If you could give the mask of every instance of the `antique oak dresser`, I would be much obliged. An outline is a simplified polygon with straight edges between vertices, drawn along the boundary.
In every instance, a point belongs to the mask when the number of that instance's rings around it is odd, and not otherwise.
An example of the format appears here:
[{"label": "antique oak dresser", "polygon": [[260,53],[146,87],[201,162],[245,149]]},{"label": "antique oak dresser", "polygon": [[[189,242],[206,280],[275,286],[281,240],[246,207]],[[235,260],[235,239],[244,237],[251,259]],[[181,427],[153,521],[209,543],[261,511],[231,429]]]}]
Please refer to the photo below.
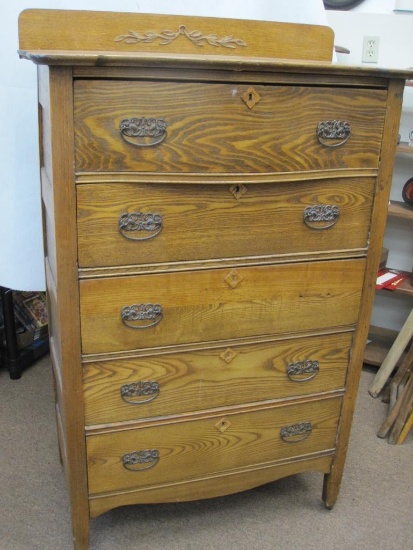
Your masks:
[{"label": "antique oak dresser", "polygon": [[59,446],[70,495],[75,549],[88,548],[89,519],[120,505],[202,499],[234,493],[299,472],[318,471],[324,474],[323,500],[329,509],[334,505],[340,486],[368,328],[391,180],[405,73],[332,64],[333,32],[327,27],[205,18],[29,9],[20,15],[20,56],[38,64],[41,184],[44,219],[46,269]]}]

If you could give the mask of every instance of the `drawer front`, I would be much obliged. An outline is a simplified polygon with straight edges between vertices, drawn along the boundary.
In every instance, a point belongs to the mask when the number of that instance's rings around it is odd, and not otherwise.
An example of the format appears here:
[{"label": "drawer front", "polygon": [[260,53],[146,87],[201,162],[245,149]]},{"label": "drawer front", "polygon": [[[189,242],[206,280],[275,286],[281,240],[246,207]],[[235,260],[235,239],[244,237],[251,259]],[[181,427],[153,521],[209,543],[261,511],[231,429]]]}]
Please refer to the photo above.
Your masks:
[{"label": "drawer front", "polygon": [[374,168],[378,166],[387,94],[385,90],[262,85],[170,82],[77,80],[74,87],[76,171],[129,171],[179,173],[253,173],[302,171],[329,168]]},{"label": "drawer front", "polygon": [[365,267],[365,259],[302,263],[286,265],[211,270],[86,280],[80,282],[82,350],[84,354],[101,353],[242,337],[322,329],[332,327],[354,325],[357,320]]},{"label": "drawer front", "polygon": [[199,419],[92,436],[87,437],[88,472],[89,490],[92,495],[113,491],[155,486],[222,472],[321,451],[334,448],[341,398],[335,398],[301,404],[218,416],[210,416]]},{"label": "drawer front", "polygon": [[146,264],[191,260],[357,249],[367,247],[375,178],[342,179],[288,184],[244,185],[217,185],[105,184],[80,185],[77,191],[78,213],[79,266],[87,267]]},{"label": "drawer front", "polygon": [[259,401],[283,398],[336,390],[344,388],[352,337],[352,332],[324,336],[250,345],[241,345],[182,353],[176,353],[122,360],[88,363],[84,364],[84,394],[87,425],[99,424],[183,413]]}]

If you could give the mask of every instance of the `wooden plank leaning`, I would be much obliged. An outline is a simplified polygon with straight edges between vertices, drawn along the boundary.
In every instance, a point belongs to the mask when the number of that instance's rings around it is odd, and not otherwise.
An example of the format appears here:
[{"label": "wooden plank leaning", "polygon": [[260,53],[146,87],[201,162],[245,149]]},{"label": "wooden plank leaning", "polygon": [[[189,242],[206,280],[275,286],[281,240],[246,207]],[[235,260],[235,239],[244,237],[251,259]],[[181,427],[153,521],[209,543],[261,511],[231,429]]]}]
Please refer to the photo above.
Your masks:
[{"label": "wooden plank leaning", "polygon": [[412,411],[405,425],[404,426],[402,431],[397,441],[397,444],[402,444],[405,440],[409,432],[413,427],[413,411]]},{"label": "wooden plank leaning", "polygon": [[398,360],[404,351],[413,335],[413,308],[399,333],[394,343],[388,353],[374,379],[369,392],[372,397],[378,397],[380,393],[392,372]]},{"label": "wooden plank leaning", "polygon": [[401,404],[399,412],[391,430],[388,441],[391,444],[396,444],[407,421],[410,415],[412,409],[413,393],[413,377],[410,378],[405,387],[403,393],[403,397],[400,398]]},{"label": "wooden plank leaning", "polygon": [[[395,404],[391,409],[385,421],[381,427],[378,433],[378,437],[382,438],[386,437],[389,432],[397,421],[399,427],[403,416],[407,416],[406,409],[408,414],[408,408],[412,398],[413,392],[413,377],[411,377],[403,390],[400,395]],[[401,425],[400,432],[397,434],[399,435],[406,419],[404,417],[404,421]],[[396,431],[394,432],[393,437],[394,440]]]},{"label": "wooden plank leaning", "polygon": [[391,381],[390,388],[390,409],[394,406],[400,394],[411,375],[413,370],[413,343],[412,343],[409,350],[406,354],[403,360],[398,368]]}]

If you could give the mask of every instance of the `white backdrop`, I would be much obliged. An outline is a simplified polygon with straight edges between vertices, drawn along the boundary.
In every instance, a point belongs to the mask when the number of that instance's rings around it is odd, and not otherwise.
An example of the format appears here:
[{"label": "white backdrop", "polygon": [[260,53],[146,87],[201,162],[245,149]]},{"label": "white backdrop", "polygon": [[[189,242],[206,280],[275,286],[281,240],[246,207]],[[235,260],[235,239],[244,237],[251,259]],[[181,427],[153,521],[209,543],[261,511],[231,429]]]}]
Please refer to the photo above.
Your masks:
[{"label": "white backdrop", "polygon": [[204,0],[198,3],[192,0],[90,0],[86,2],[79,0],[35,0],[30,4],[25,0],[14,0],[3,4],[0,25],[0,42],[2,78],[0,85],[0,104],[1,114],[0,147],[2,174],[0,204],[0,285],[19,290],[42,290],[46,287],[44,277],[38,156],[36,68],[31,62],[17,59],[18,35],[17,25],[18,15],[23,9],[32,8],[77,9],[178,14],[309,23],[314,24],[328,24],[322,0]]}]

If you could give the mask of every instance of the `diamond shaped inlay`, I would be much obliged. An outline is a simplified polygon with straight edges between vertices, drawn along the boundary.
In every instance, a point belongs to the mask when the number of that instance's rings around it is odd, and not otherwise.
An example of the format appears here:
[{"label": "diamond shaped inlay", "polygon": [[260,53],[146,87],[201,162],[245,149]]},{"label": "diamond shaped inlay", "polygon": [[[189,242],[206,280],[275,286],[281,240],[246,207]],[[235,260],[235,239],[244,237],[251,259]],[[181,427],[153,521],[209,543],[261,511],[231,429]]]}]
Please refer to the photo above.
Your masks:
[{"label": "diamond shaped inlay", "polygon": [[237,200],[241,198],[247,191],[247,187],[245,185],[241,184],[235,184],[231,186],[230,186],[229,190]]},{"label": "diamond shaped inlay", "polygon": [[228,365],[238,354],[239,353],[235,351],[230,348],[227,348],[225,351],[220,354],[220,358],[226,362]]},{"label": "diamond shaped inlay", "polygon": [[243,277],[236,269],[232,270],[231,271],[224,279],[230,287],[234,289],[243,279]]},{"label": "diamond shaped inlay", "polygon": [[215,424],[215,427],[222,433],[223,433],[230,427],[231,423],[228,419],[224,417]]},{"label": "diamond shaped inlay", "polygon": [[249,87],[241,96],[241,99],[245,102],[247,106],[251,109],[259,102],[261,98],[260,96],[253,87]]}]

